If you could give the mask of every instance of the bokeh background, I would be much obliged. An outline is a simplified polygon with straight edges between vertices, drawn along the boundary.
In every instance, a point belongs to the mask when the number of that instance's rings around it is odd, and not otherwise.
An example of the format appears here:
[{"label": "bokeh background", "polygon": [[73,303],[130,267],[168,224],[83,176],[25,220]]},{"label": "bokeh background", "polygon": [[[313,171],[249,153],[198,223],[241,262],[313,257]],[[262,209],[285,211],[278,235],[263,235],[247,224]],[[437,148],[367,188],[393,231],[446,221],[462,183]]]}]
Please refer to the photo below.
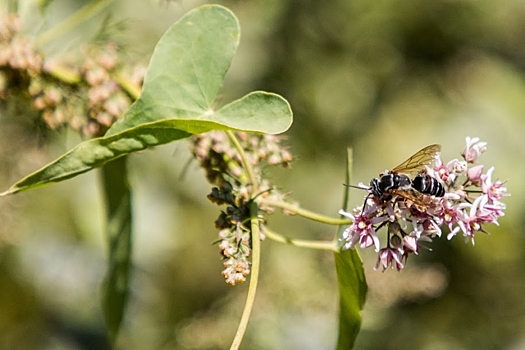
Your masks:
[{"label": "bokeh background", "polygon": [[[375,254],[363,253],[370,289],[357,349],[525,349],[525,242],[523,233],[525,149],[525,3],[519,0],[491,1],[246,0],[218,2],[232,9],[240,21],[243,36],[220,98],[225,103],[255,89],[276,92],[288,99],[294,111],[294,124],[286,134],[295,158],[292,170],[268,169],[268,175],[277,187],[288,192],[306,208],[335,217],[340,208],[347,146],[354,149],[354,182],[366,182],[381,171],[393,167],[426,144],[442,143],[444,160],[458,158],[467,136],[476,136],[488,142],[488,152],[481,157],[484,164],[496,167],[495,176],[505,181],[512,196],[505,199],[508,209],[499,226],[486,227],[491,235],[478,234],[475,247],[460,238],[435,240],[430,250],[411,260],[404,271],[374,271]],[[130,171],[134,193],[135,241],[131,300],[117,348],[123,349],[228,349],[242,312],[248,284],[229,287],[223,281],[214,225],[219,210],[205,199],[210,187],[194,162],[182,177],[189,155],[187,142],[179,142],[130,156]],[[59,184],[0,199],[0,349],[106,349],[106,338],[99,304],[100,284],[105,272],[106,245],[103,234],[103,210],[98,171]],[[337,286],[331,253],[301,249],[268,241],[263,242],[262,273],[256,304],[243,345],[244,349],[332,349],[337,335]],[[0,110],[0,184],[3,189],[73,147],[80,139],[74,133],[41,130],[25,119]],[[146,62],[161,34],[183,14],[204,1],[120,0],[111,5],[111,20],[118,24],[118,39],[128,43],[127,58]],[[66,18],[88,1],[54,0],[43,18],[35,9],[35,1],[21,1],[21,14],[30,33]],[[305,239],[332,239],[334,228],[276,214],[269,219],[269,225],[282,234]],[[65,55],[91,39],[108,13],[104,13],[43,49],[47,55]],[[351,203],[360,205],[363,194],[355,191]]]}]

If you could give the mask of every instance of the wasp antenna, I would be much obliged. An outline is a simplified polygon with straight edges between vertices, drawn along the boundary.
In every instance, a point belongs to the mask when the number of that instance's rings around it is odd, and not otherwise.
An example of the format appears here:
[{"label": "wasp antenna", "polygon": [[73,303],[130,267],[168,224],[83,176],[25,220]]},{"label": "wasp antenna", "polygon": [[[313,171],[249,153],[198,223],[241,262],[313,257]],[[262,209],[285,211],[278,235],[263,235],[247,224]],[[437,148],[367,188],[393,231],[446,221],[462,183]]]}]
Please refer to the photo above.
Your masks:
[{"label": "wasp antenna", "polygon": [[344,186],[358,189],[365,190],[367,189],[365,188],[353,185],[347,184],[345,184],[343,183]]}]

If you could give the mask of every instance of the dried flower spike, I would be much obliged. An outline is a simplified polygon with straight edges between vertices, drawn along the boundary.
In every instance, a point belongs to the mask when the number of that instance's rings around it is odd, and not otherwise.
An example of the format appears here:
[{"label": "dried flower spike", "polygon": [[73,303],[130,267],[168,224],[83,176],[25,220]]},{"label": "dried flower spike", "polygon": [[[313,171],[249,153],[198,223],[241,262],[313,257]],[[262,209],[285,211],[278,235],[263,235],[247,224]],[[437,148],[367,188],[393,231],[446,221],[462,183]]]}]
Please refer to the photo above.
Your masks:
[{"label": "dried flower spike", "polygon": [[[222,273],[227,283],[233,285],[245,281],[246,277],[250,272],[251,238],[250,204],[255,200],[272,198],[278,200],[282,200],[284,195],[274,188],[272,184],[263,178],[263,166],[270,165],[279,165],[290,167],[292,158],[290,153],[286,147],[281,145],[282,137],[271,135],[236,132],[234,136],[240,146],[258,184],[258,193],[253,193],[249,175],[239,151],[223,131],[213,131],[208,133],[192,136],[191,152],[206,173],[207,180],[214,186],[207,198],[216,205],[227,205],[215,222],[216,228],[220,230],[218,245],[224,261],[224,269]],[[261,204],[258,210],[271,214],[275,208],[265,204]],[[263,224],[259,230],[264,231]],[[262,233],[260,239],[265,238]]]},{"label": "dried flower spike", "polygon": [[[32,38],[21,34],[22,22],[15,14],[0,18],[0,99],[9,101],[9,94],[13,95],[15,91],[27,91],[31,99],[31,107],[38,111],[42,120],[52,129],[68,126],[88,137],[102,136],[130,105],[134,96],[129,96],[119,82],[125,81],[127,76],[132,84],[141,85],[145,70],[140,68],[124,67],[118,55],[117,45],[111,43],[87,50],[78,64],[57,63],[47,59],[33,47]],[[68,79],[59,78],[60,74],[55,73],[67,70]],[[58,68],[67,65],[67,69]]]}]

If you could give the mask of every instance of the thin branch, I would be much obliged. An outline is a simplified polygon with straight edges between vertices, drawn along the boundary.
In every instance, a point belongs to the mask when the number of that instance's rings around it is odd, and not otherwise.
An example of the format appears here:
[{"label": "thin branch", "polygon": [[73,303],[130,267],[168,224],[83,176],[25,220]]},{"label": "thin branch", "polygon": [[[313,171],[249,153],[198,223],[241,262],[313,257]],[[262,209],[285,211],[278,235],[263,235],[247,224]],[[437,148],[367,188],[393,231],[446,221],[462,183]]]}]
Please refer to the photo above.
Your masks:
[{"label": "thin branch", "polygon": [[250,213],[252,217],[251,222],[252,262],[250,281],[247,298],[241,319],[238,328],[231,346],[229,350],[238,350],[242,341],[252,311],[256,293],[259,275],[260,261],[260,252],[261,250],[259,225],[260,221],[258,218],[258,208],[257,203],[253,201],[250,207]]},{"label": "thin branch", "polygon": [[312,220],[326,224],[333,225],[347,225],[352,224],[352,221],[348,219],[334,218],[322,215],[302,208],[292,204],[286,202],[267,199],[260,199],[260,203],[270,206],[277,207],[281,208],[298,215]]},{"label": "thin branch", "polygon": [[233,132],[228,130],[229,131],[225,131],[228,137],[238,152],[240,156],[245,169],[248,175],[249,181],[252,187],[251,193],[251,197],[257,194],[258,190],[258,183],[250,163],[247,158],[243,148],[240,144],[238,140]]},{"label": "thin branch", "polygon": [[117,73],[114,77],[114,78],[118,83],[124,91],[126,91],[133,100],[135,100],[139,98],[141,93],[141,86],[138,86],[131,81],[126,77],[123,75],[119,73]]},{"label": "thin branch", "polygon": [[58,64],[46,64],[45,68],[46,72],[55,78],[67,84],[76,84],[81,83],[82,77],[76,70],[70,69]]},{"label": "thin branch", "polygon": [[336,252],[340,250],[335,241],[322,241],[306,240],[290,238],[279,234],[267,228],[265,228],[264,232],[265,236],[272,240],[282,243],[288,244],[299,247],[315,249],[324,250],[328,250]]}]

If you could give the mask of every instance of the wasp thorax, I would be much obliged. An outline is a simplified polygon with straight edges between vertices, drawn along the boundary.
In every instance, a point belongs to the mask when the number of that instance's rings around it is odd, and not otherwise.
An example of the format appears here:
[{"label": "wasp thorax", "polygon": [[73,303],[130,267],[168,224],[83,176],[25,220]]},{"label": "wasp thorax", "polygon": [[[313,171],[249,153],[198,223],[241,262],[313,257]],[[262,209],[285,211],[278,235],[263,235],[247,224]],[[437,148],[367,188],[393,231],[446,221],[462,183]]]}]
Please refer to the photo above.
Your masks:
[{"label": "wasp thorax", "polygon": [[407,175],[394,173],[384,173],[379,179],[377,178],[372,179],[370,183],[370,190],[373,195],[377,198],[381,198],[392,193],[393,190],[408,188],[411,186],[411,179]]}]

